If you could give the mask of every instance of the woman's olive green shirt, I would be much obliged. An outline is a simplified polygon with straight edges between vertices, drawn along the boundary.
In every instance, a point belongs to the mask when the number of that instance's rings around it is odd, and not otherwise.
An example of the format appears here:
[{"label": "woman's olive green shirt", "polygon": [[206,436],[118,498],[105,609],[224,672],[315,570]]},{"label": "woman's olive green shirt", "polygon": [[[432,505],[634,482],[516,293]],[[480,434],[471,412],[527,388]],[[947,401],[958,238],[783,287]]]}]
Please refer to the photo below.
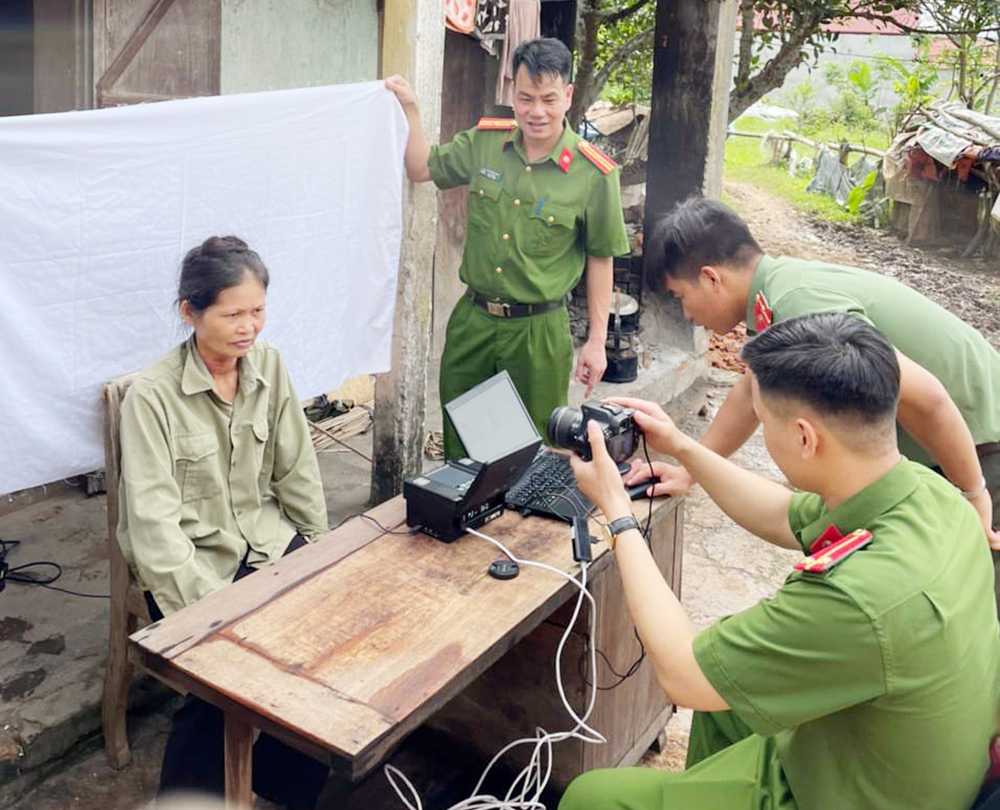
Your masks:
[{"label": "woman's olive green shirt", "polygon": [[256,568],[280,558],[296,531],[309,538],[328,530],[327,513],[317,460],[303,412],[276,348],[259,341],[239,363],[239,386],[232,404],[217,395],[212,377],[190,339],[142,371],[130,387],[122,407],[118,539],[125,556],[164,614],[169,614],[230,583],[242,560]]}]

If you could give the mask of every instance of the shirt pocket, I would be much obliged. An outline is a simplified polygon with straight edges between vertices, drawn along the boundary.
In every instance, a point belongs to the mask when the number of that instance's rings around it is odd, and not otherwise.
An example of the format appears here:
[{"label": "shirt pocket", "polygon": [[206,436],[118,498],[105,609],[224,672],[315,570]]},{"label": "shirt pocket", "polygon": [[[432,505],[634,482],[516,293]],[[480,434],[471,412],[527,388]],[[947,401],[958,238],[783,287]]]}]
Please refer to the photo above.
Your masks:
[{"label": "shirt pocket", "polygon": [[572,249],[576,236],[576,218],[572,210],[552,205],[546,205],[539,209],[535,209],[530,213],[526,227],[526,253],[537,256],[550,257],[561,255]]},{"label": "shirt pocket", "polygon": [[177,470],[181,485],[181,499],[186,503],[215,497],[220,493],[219,446],[218,437],[212,432],[177,435],[174,441]]},{"label": "shirt pocket", "polygon": [[502,185],[500,181],[477,174],[470,185],[468,209],[469,230],[476,228],[491,231],[496,227],[502,190]]},{"label": "shirt pocket", "polygon": [[262,473],[266,473],[269,478],[272,464],[273,449],[269,444],[270,429],[267,419],[259,418],[251,424],[252,439],[254,450],[254,457],[257,470]]}]

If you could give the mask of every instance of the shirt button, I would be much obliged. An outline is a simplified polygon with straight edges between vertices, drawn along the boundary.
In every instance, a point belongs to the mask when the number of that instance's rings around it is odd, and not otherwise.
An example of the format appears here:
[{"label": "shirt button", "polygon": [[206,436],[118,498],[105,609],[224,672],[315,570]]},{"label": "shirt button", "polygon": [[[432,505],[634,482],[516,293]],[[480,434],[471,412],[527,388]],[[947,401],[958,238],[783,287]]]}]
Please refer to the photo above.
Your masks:
[{"label": "shirt button", "polygon": [[507,233],[503,233],[501,237],[503,241],[509,241],[510,237],[511,236]]},{"label": "shirt button", "polygon": [[484,194],[484,190],[483,189],[479,189],[478,191],[478,195],[481,196],[485,195]]},{"label": "shirt button", "polygon": [[502,268],[498,266],[499,267],[496,267],[494,272],[499,275],[500,274],[502,274]]},{"label": "shirt button", "polygon": [[525,171],[529,173],[533,172],[532,171],[532,167],[530,165],[526,165],[525,167]]},{"label": "shirt button", "polygon": [[518,206],[522,203],[521,202],[519,198],[515,198],[512,203],[516,206]]}]

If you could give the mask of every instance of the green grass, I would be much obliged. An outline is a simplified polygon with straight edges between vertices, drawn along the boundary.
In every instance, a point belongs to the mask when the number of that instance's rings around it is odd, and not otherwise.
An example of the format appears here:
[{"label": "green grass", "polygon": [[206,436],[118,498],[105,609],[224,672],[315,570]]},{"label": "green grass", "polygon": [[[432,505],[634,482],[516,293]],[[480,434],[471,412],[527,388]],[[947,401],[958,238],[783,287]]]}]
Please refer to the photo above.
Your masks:
[{"label": "green grass", "polygon": [[[811,177],[802,176],[792,177],[785,167],[770,166],[769,156],[762,151],[760,139],[729,135],[726,142],[724,175],[725,179],[754,185],[786,200],[798,209],[832,221],[853,222],[856,218],[830,197],[805,191]],[[736,131],[763,133],[770,131],[797,130],[804,136],[813,140],[832,141],[846,140],[855,145],[863,145],[884,150],[888,144],[888,137],[878,129],[850,128],[838,125],[812,129],[797,127],[794,122],[765,120],[756,118],[744,117],[734,127]],[[812,150],[804,145],[797,145],[797,155],[812,157]]]}]

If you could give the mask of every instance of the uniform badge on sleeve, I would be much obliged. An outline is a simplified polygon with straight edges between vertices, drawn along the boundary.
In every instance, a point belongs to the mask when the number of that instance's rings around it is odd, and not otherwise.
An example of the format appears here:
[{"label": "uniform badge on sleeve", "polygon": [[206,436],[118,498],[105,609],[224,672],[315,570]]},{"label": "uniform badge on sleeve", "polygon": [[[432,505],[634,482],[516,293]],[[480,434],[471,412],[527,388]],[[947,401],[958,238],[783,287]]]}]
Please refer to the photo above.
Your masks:
[{"label": "uniform badge on sleeve", "polygon": [[763,292],[759,291],[756,295],[754,303],[754,328],[757,333],[762,332],[768,328],[771,324],[773,319],[772,311]]},{"label": "uniform badge on sleeve", "polygon": [[794,569],[810,573],[824,573],[839,564],[851,554],[872,542],[873,538],[872,534],[866,529],[858,529],[841,538],[835,526],[830,526],[810,548],[812,554],[795,565]]}]

